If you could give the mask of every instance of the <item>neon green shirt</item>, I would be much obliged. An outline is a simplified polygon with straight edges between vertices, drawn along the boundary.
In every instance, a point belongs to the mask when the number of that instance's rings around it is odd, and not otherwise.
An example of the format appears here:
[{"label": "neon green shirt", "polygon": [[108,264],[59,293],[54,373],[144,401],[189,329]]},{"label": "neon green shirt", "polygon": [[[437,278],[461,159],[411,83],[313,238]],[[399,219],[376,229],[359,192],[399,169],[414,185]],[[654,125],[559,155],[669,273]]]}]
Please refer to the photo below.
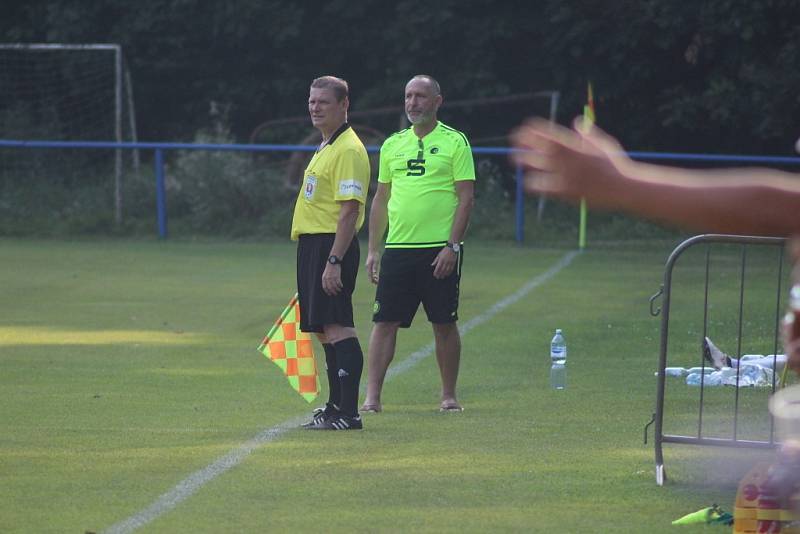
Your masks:
[{"label": "neon green shirt", "polygon": [[356,232],[363,225],[366,198],[369,185],[370,169],[368,155],[361,141],[349,125],[345,123],[332,137],[323,148],[315,153],[304,173],[304,180],[296,200],[291,231],[291,240],[297,240],[300,234],[336,233],[342,201],[356,199],[359,203],[359,210],[356,225]]},{"label": "neon green shirt", "polygon": [[443,246],[449,239],[458,202],[455,187],[455,181],[475,180],[474,164],[470,144],[463,133],[438,122],[435,128],[422,139],[418,138],[411,127],[387,137],[380,150],[379,182],[392,185],[388,205],[389,229],[386,244],[386,248],[426,248]]}]

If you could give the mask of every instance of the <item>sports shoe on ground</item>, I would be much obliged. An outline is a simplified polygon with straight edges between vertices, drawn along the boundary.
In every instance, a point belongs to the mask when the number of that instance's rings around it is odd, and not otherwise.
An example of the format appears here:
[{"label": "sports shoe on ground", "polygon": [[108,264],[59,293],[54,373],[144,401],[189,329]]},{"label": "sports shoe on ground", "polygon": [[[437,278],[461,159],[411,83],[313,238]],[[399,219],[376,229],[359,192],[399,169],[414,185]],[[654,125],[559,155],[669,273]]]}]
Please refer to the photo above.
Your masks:
[{"label": "sports shoe on ground", "polygon": [[708,337],[705,337],[702,344],[703,356],[717,371],[724,367],[730,367],[731,361],[729,357],[714,345]]},{"label": "sports shoe on ground", "polygon": [[340,414],[336,406],[328,403],[323,407],[317,408],[313,410],[312,414],[312,418],[309,422],[302,425],[304,428],[308,428],[314,425],[318,424],[322,422],[326,419],[332,416]]},{"label": "sports shoe on ground", "polygon": [[363,428],[362,421],[360,416],[351,417],[343,414],[336,414],[323,420],[318,423],[309,425],[304,425],[304,428],[311,430],[357,430]]}]

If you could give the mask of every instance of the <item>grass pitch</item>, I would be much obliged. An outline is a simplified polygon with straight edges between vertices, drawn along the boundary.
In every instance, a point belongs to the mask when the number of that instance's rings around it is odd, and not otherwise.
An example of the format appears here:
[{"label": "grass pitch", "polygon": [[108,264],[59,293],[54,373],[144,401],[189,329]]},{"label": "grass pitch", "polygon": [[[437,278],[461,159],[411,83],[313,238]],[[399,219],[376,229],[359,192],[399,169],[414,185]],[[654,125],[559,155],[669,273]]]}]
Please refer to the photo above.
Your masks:
[{"label": "grass pitch", "polygon": [[[363,432],[315,433],[289,429],[141,528],[146,532],[271,532],[275,531],[406,532],[672,532],[671,520],[716,502],[732,512],[736,483],[756,458],[755,453],[681,446],[666,449],[668,485],[655,486],[652,446],[642,444],[642,430],[653,410],[660,321],[648,314],[648,299],[661,284],[664,261],[676,242],[590,250],[580,255],[554,278],[464,336],[459,395],[466,409],[462,414],[438,414],[438,372],[431,356],[386,383],[383,414],[366,414]],[[0,239],[0,532],[98,532],[139,513],[186,478],[265,430],[310,412],[310,407],[291,391],[277,368],[254,349],[294,290],[294,248],[290,243],[152,242],[108,241],[72,242]],[[462,325],[555,264],[568,251],[467,243],[460,312]],[[689,275],[680,283],[688,303],[682,313],[673,308],[673,365],[698,366],[696,296],[700,282],[689,257]],[[675,379],[669,383],[667,431],[691,429],[698,391]],[[569,349],[567,390],[553,391],[548,388],[548,343],[555,328],[563,328]],[[430,327],[420,311],[412,328],[399,334],[396,364],[431,341]],[[740,402],[747,414],[739,432],[762,433],[767,393],[750,390]],[[374,291],[361,273],[355,299],[359,336],[366,351]],[[731,288],[719,287],[713,322],[717,342],[729,335]],[[712,395],[721,420],[709,424],[725,433],[730,402],[721,390]],[[735,253],[721,252],[719,282],[736,275]],[[747,316],[755,345],[763,346],[769,334],[754,316]],[[774,292],[766,289],[747,304],[750,310],[768,309]],[[682,527],[684,532],[705,531],[702,527]]]}]

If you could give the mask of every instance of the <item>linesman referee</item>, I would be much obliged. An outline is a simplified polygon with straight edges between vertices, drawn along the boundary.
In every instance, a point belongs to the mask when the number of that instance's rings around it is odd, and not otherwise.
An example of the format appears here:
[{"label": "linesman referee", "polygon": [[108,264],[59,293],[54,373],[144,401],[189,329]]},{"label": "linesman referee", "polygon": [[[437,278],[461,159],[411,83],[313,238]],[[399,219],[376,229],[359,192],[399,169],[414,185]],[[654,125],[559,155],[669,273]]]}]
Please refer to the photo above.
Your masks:
[{"label": "linesman referee", "polygon": [[330,396],[325,406],[314,411],[311,421],[302,426],[316,430],[350,430],[363,428],[358,411],[359,384],[363,367],[363,355],[354,326],[352,297],[360,262],[359,242],[356,236],[364,220],[366,198],[369,185],[370,167],[365,147],[347,122],[349,99],[347,82],[337,77],[324,76],[313,80],[310,89],[308,107],[312,124],[322,135],[322,141],[305,171],[302,186],[297,197],[292,223],[291,238],[298,241],[297,254],[297,279],[302,331],[316,333],[324,348]]}]

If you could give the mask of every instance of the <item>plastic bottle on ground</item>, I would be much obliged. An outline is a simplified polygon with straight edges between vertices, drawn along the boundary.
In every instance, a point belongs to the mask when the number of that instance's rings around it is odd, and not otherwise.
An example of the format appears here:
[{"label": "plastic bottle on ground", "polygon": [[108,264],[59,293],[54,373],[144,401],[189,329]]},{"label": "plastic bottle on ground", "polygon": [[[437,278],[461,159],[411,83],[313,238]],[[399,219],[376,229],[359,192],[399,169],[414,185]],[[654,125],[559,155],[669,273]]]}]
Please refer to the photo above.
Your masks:
[{"label": "plastic bottle on ground", "polygon": [[566,388],[566,369],[567,349],[565,340],[563,335],[561,329],[557,329],[554,336],[551,341],[550,348],[551,369],[550,376],[551,388],[558,390],[562,390]]}]

